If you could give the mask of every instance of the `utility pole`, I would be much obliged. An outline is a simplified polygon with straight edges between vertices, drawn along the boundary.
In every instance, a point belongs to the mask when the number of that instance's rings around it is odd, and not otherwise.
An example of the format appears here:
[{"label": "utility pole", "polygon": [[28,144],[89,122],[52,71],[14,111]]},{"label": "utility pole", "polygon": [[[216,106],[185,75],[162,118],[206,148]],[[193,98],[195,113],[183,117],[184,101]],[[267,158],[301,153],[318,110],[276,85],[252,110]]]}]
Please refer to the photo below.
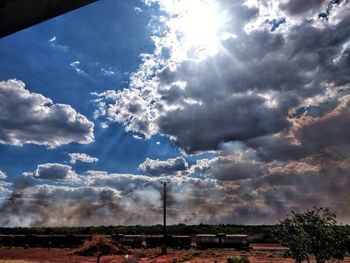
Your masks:
[{"label": "utility pole", "polygon": [[167,253],[168,235],[166,231],[166,187],[169,182],[165,181],[161,182],[160,182],[163,186],[163,245],[162,245],[160,253],[162,254],[166,254]]},{"label": "utility pole", "polygon": [[164,239],[165,239],[167,235],[166,226],[166,189],[167,191],[166,187],[168,183],[168,182],[165,181],[160,183],[163,184],[163,235]]}]

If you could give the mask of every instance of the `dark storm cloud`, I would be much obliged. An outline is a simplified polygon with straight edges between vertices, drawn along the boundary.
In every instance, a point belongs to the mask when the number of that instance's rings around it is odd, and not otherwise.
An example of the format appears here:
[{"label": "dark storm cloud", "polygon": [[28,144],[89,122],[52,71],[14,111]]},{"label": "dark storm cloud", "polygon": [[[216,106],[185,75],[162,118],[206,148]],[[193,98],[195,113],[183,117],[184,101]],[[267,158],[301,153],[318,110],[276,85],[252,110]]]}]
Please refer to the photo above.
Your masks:
[{"label": "dark storm cloud", "polygon": [[178,173],[176,172],[187,170],[188,166],[187,162],[186,161],[183,157],[178,157],[174,158],[171,158],[163,161],[159,160],[154,160],[147,158],[143,163],[139,165],[139,169],[147,174],[155,176],[166,175],[172,175]]},{"label": "dark storm cloud", "polygon": [[350,121],[350,97],[346,96],[340,101],[338,106],[333,110],[325,114],[321,117],[309,117],[305,115],[298,119],[295,119],[296,124],[293,126],[297,126],[290,131],[300,143],[311,152],[315,153],[330,146],[340,148],[349,145],[350,139],[350,135],[346,130],[348,129]]},{"label": "dark storm cloud", "polygon": [[[293,24],[289,24],[281,31],[270,32],[269,28],[262,26],[248,32],[242,28],[255,20],[256,14],[253,10],[251,16],[243,16],[237,13],[243,10],[249,12],[252,8],[232,3],[238,9],[232,8],[225,2],[230,17],[234,18],[235,26],[225,28],[227,33],[237,36],[221,41],[221,48],[218,53],[203,60],[184,59],[175,65],[165,62],[154,69],[147,66],[157,64],[158,60],[150,55],[138,73],[133,75],[130,88],[115,93],[113,97],[103,94],[99,95],[114,99],[118,103],[107,105],[106,114],[110,119],[123,123],[128,131],[140,132],[148,136],[158,133],[169,136],[179,148],[190,154],[208,150],[217,150],[220,143],[228,141],[246,141],[266,135],[271,135],[289,129],[290,125],[287,119],[290,110],[302,103],[305,99],[324,94],[328,82],[337,87],[349,82],[350,65],[348,58],[349,48],[350,16],[344,16],[349,10],[348,6],[336,9],[332,17],[333,21],[323,23],[316,18],[312,20],[301,20]],[[151,79],[146,75],[149,70],[158,77]],[[131,111],[130,106],[137,103],[138,111]]]},{"label": "dark storm cloud", "polygon": [[192,171],[196,174],[201,177],[208,178],[214,178],[221,181],[235,181],[243,179],[252,178],[256,178],[262,175],[263,173],[262,163],[250,160],[242,160],[236,156],[230,155],[228,156],[221,156],[208,160],[206,159],[198,161],[195,165],[191,167]]},{"label": "dark storm cloud", "polygon": [[194,153],[202,151],[217,149],[218,145],[222,142],[229,141],[240,141],[276,132],[283,127],[288,125],[279,111],[280,109],[267,108],[265,99],[257,95],[233,95],[226,98],[212,98],[205,108],[195,105],[184,105],[184,109],[180,111],[170,111],[167,115],[160,117],[158,125],[161,133],[173,136],[175,144],[188,153]]},{"label": "dark storm cloud", "polygon": [[16,80],[0,81],[0,109],[1,113],[0,122],[0,143],[16,145],[21,145],[30,143],[55,147],[73,142],[84,144],[91,143],[94,138],[93,132],[94,124],[84,116],[76,112],[71,106],[64,104],[55,104],[49,99],[38,93],[32,93],[25,88],[25,84],[21,81]]},{"label": "dark storm cloud", "polygon": [[[323,28],[318,28],[306,23],[292,28],[288,36],[274,35],[265,31],[254,32],[247,36],[241,36],[224,44],[226,50],[244,66],[237,68],[231,57],[223,55],[214,57],[215,63],[210,60],[198,65],[193,62],[184,62],[173,72],[175,81],[187,81],[187,86],[182,97],[187,97],[200,103],[189,105],[178,100],[182,106],[180,110],[171,111],[167,114],[162,114],[158,121],[160,133],[172,136],[179,147],[190,153],[206,150],[217,149],[217,145],[222,141],[238,140],[242,141],[282,131],[288,128],[287,117],[289,108],[295,107],[305,99],[323,93],[322,82],[332,82],[336,85],[343,85],[350,81],[349,75],[345,71],[350,72],[348,60],[348,47],[343,50],[343,46],[347,43],[350,30],[348,18],[336,25]],[[271,101],[265,96],[270,92]],[[340,54],[340,61],[334,61]],[[272,108],[274,99],[277,105]],[[280,38],[279,45],[274,44]],[[219,73],[215,73],[215,66]],[[199,79],[195,76],[204,76]],[[242,40],[245,45],[241,45]],[[257,48],[256,43],[260,44]]]},{"label": "dark storm cloud", "polygon": [[[337,153],[346,158],[350,154],[349,147],[349,143],[350,139],[346,131],[349,121],[349,97],[345,91],[345,95],[337,98],[332,97],[324,102],[314,104],[302,110],[300,114],[292,115],[290,119],[291,124],[291,128],[286,132],[270,136],[266,136],[250,140],[246,144],[256,150],[257,156],[265,161],[282,160],[280,161],[293,160],[297,160],[323,151]],[[343,90],[347,91],[349,87],[345,86]]]},{"label": "dark storm cloud", "polygon": [[285,11],[289,14],[293,16],[295,15],[298,16],[307,16],[311,17],[317,15],[318,15],[319,18],[328,20],[328,19],[332,12],[335,7],[339,5],[344,1],[340,0],[312,0],[308,1],[294,0],[290,0],[285,3],[281,4],[281,9]]},{"label": "dark storm cloud", "polygon": [[290,0],[285,3],[281,5],[281,9],[287,11],[289,14],[294,15],[301,15],[307,13],[317,14],[321,12],[321,8],[325,6],[330,1],[320,0],[311,0],[307,1],[299,0]]}]

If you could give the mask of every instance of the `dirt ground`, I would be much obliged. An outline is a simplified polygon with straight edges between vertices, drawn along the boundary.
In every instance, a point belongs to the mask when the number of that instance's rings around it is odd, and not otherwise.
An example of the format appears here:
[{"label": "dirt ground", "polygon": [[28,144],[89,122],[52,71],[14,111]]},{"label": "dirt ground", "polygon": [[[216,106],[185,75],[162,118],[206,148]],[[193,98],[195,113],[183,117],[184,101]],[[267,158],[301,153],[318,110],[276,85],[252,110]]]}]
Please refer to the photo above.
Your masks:
[{"label": "dirt ground", "polygon": [[[167,255],[160,255],[160,249],[149,249],[145,250],[139,249],[132,249],[128,255],[102,256],[100,262],[103,263],[159,263],[186,263],[215,263],[213,262],[222,263],[227,262],[227,258],[232,256],[247,255],[251,263],[269,263],[294,262],[292,259],[284,258],[283,253],[287,249],[279,245],[263,244],[252,244],[253,249],[249,252],[235,251],[231,249],[221,249],[199,250],[189,249],[191,250],[178,250],[168,249]],[[75,255],[73,249],[64,249],[14,248],[0,248],[0,263],[31,263],[36,262],[40,263],[53,262],[71,263],[96,262],[96,257],[86,257]],[[350,263],[350,257],[347,257],[343,262]]]}]

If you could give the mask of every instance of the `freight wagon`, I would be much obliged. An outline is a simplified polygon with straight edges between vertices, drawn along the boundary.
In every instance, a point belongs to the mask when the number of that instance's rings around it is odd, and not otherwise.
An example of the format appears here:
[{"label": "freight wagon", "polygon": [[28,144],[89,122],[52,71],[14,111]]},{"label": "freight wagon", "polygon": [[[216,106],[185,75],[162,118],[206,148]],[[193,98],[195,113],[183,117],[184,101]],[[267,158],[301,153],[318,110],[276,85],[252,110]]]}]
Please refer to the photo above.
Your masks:
[{"label": "freight wagon", "polygon": [[[216,248],[232,248],[245,250],[249,250],[249,243],[246,235],[206,234],[199,234],[192,237],[187,235],[171,235],[167,237],[165,241],[168,247],[182,249],[180,248],[189,249],[193,244],[197,249]],[[5,246],[41,247],[62,247],[73,248],[78,247],[84,243],[84,241],[91,239],[91,235],[38,235],[30,234],[28,235],[0,235],[0,245]],[[114,241],[118,242],[123,245],[134,248],[152,248],[159,247],[165,243],[162,235],[106,235]]]}]

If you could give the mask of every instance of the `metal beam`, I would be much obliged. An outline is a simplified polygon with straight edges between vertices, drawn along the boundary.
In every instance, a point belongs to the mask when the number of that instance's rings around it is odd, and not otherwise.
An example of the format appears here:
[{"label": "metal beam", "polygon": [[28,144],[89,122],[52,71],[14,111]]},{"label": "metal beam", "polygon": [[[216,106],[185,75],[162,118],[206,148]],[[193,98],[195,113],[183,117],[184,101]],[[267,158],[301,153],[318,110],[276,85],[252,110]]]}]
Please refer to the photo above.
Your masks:
[{"label": "metal beam", "polygon": [[52,18],[68,12],[86,5],[98,1],[96,0],[0,0],[0,38],[24,29]]}]

